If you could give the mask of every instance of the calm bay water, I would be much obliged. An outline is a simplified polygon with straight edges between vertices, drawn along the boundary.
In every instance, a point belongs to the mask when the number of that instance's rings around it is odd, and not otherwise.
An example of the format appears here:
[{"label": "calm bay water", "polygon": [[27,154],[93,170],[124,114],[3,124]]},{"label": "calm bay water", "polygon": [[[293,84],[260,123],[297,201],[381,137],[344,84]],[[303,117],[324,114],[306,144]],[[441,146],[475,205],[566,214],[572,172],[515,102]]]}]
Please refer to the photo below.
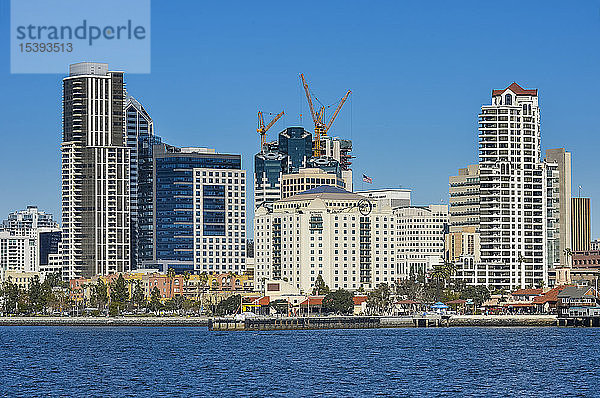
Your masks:
[{"label": "calm bay water", "polygon": [[0,396],[142,396],[146,397],[165,396],[303,396],[445,396],[450,397],[511,396],[536,397],[559,396],[600,396],[599,329],[533,328],[464,328],[356,330],[209,333],[205,328],[77,327],[0,327]]}]

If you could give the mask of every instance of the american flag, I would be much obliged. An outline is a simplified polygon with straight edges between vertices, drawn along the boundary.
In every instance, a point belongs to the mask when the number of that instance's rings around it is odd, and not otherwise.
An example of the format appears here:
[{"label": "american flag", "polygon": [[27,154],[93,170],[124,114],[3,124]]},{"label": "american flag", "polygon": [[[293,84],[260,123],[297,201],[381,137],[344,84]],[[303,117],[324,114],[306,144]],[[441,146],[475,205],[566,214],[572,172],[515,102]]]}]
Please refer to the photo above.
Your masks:
[{"label": "american flag", "polygon": [[367,176],[368,175],[363,174],[362,176],[363,182],[365,182],[370,184],[374,181],[373,180],[372,178]]}]

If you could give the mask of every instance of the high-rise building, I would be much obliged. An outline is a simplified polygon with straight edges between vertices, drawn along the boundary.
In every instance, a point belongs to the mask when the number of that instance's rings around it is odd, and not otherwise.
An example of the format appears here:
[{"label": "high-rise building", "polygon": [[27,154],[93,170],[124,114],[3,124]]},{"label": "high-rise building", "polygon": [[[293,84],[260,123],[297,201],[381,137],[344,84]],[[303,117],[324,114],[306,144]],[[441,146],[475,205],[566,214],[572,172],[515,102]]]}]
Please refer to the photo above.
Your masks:
[{"label": "high-rise building", "polygon": [[458,170],[458,175],[449,177],[449,232],[445,237],[445,259],[455,265],[455,277],[471,283],[470,277],[474,276],[475,264],[479,263],[481,250],[479,229],[480,225],[480,178],[479,165],[469,165]]},{"label": "high-rise building", "polygon": [[[428,206],[418,206],[402,207],[394,209],[394,214],[397,228],[396,235],[396,246],[398,273],[401,278],[415,277],[419,275],[424,275],[432,270],[434,266],[444,263],[445,237],[448,227],[448,205],[430,205]],[[374,246],[378,246],[377,241]]]},{"label": "high-rise building", "polygon": [[8,232],[13,235],[22,236],[35,236],[38,229],[43,228],[56,229],[59,227],[57,222],[54,221],[52,214],[39,210],[37,206],[29,206],[24,210],[16,211],[8,215],[7,219],[5,219],[0,227],[0,230]]},{"label": "high-rise building", "polygon": [[254,170],[255,170],[254,181],[254,204],[256,209],[264,203],[272,203],[281,198],[281,178],[288,168],[288,164],[289,158],[282,153],[269,151],[271,152],[262,152],[255,155]]},{"label": "high-rise building", "polygon": [[305,293],[310,293],[319,274],[330,288],[354,290],[374,287],[381,283],[392,283],[397,280],[395,229],[395,219],[391,208],[379,209],[373,204],[370,212],[361,209],[357,204],[370,202],[368,198],[331,186],[320,186],[275,202],[271,208],[262,205],[256,212],[254,222],[255,276],[257,288],[262,288],[271,280],[283,280]]},{"label": "high-rise building", "polygon": [[339,162],[341,169],[341,176],[344,182],[344,189],[352,193],[353,187],[351,164],[352,164],[351,159],[354,157],[350,154],[352,150],[352,141],[350,140],[342,139],[338,137],[322,136],[321,139],[321,146],[324,156],[331,158]]},{"label": "high-rise building", "polygon": [[54,220],[52,214],[40,210],[35,206],[29,206],[24,210],[16,211],[8,215],[7,219],[3,221],[1,228],[3,241],[0,255],[3,259],[1,263],[2,269],[24,272],[39,272],[41,265],[47,265],[49,257],[58,255],[61,238],[61,231],[58,225]]},{"label": "high-rise building", "polygon": [[572,198],[571,204],[572,214],[571,219],[572,225],[571,229],[572,233],[572,252],[585,251],[590,251],[591,235],[591,223],[590,202],[590,198],[579,198]]},{"label": "high-rise building", "polygon": [[39,267],[39,255],[38,242],[35,237],[24,235],[14,235],[5,231],[0,231],[0,271],[37,272]]},{"label": "high-rise building", "polygon": [[489,269],[487,282],[491,288],[511,289],[540,285],[547,282],[547,254],[545,186],[545,169],[541,159],[540,110],[538,104],[538,89],[524,89],[513,82],[508,88],[492,91],[492,104],[482,106],[479,121],[480,214],[481,261],[487,264]]},{"label": "high-rise building", "polygon": [[83,62],[71,65],[69,76],[63,79],[62,185],[62,244],[65,273],[68,278],[83,277],[88,278],[98,274],[108,274],[130,270],[129,150],[125,141],[124,109],[125,99],[123,72],[109,71],[107,64]]},{"label": "high-rise building", "polygon": [[571,153],[567,152],[564,148],[546,149],[546,175],[547,231],[548,243],[547,247],[548,255],[548,267],[554,267],[567,266],[571,263],[566,250],[571,248]]},{"label": "high-rise building", "polygon": [[130,235],[131,247],[131,268],[136,269],[138,264],[152,259],[152,248],[153,236],[152,232],[153,218],[152,203],[153,193],[152,189],[153,165],[152,150],[153,146],[161,142],[161,138],[155,135],[153,120],[143,106],[134,98],[128,95],[125,107],[127,145],[130,149],[130,197],[131,231]]},{"label": "high-rise building", "polygon": [[464,227],[474,227],[477,232],[479,231],[480,201],[480,180],[479,165],[469,165],[465,168],[458,169],[458,175],[449,177],[449,193],[450,197],[449,204],[449,232],[458,232],[462,231]]},{"label": "high-rise building", "polygon": [[[59,250],[62,237],[61,231],[57,229],[45,228],[41,228],[38,233],[39,257],[39,265],[40,267],[49,265],[52,260],[53,255],[57,255],[61,252]],[[36,271],[40,271],[39,270],[36,266]]]},{"label": "high-rise building", "polygon": [[216,273],[244,271],[245,267],[246,246],[246,233],[245,229],[246,217],[245,170],[241,170],[241,155],[217,154],[214,149],[200,148],[179,148],[162,143],[153,147],[154,171],[153,203],[154,215],[153,229],[154,233],[153,262],[160,265],[163,269],[172,268],[179,273],[187,271]]},{"label": "high-rise building", "polygon": [[313,148],[312,137],[311,133],[307,131],[302,127],[288,127],[279,134],[278,148],[279,152],[289,157],[288,170],[287,168],[286,173],[292,173],[297,172],[301,167],[306,167],[306,163],[312,156]]}]

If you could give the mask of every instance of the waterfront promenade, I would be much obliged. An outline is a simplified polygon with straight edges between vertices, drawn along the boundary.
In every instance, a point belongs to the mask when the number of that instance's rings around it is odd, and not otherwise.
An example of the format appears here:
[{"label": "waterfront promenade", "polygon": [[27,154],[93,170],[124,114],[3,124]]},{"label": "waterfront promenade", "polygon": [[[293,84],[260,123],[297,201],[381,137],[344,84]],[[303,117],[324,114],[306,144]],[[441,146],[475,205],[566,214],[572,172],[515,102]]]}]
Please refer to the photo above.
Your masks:
[{"label": "waterfront promenade", "polygon": [[[160,317],[156,316],[136,317],[0,317],[0,326],[158,326],[179,326],[210,327],[214,330],[274,330],[319,329],[367,328],[404,328],[428,326],[453,327],[510,327],[533,326],[558,326],[556,315],[454,315],[449,317],[442,318],[438,316],[390,317],[260,317],[237,320],[233,318],[217,318],[170,316]],[[426,324],[418,320],[428,320]]]}]

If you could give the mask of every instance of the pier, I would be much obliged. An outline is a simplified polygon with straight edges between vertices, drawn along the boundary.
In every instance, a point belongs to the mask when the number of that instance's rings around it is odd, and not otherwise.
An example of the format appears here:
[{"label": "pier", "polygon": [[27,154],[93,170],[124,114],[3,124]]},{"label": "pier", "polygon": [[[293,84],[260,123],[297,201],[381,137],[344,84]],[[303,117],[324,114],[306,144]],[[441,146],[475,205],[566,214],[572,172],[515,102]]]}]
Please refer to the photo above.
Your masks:
[{"label": "pier", "polygon": [[569,327],[600,327],[600,317],[570,317],[568,318],[558,318],[558,326]]},{"label": "pier", "polygon": [[283,317],[279,318],[263,317],[248,318],[241,320],[226,318],[214,318],[209,320],[208,326],[209,330],[218,331],[246,330],[253,331],[292,330],[336,329],[369,329],[382,327],[380,321],[381,317],[350,316],[344,317]]}]

